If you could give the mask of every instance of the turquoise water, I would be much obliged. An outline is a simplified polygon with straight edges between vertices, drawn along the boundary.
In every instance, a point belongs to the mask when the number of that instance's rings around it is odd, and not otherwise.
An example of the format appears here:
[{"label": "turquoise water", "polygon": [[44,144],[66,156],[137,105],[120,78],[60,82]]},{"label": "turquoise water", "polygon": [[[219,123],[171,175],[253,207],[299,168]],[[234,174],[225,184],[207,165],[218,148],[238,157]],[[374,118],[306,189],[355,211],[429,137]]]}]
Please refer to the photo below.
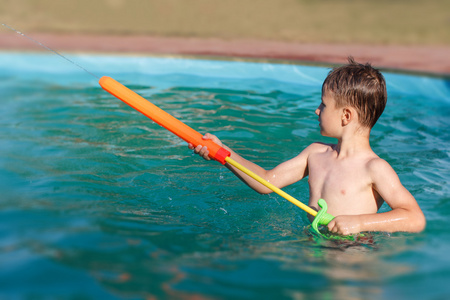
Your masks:
[{"label": "turquoise water", "polygon": [[[54,55],[10,53],[0,53],[0,140],[0,298],[135,299],[448,299],[450,295],[450,199],[449,195],[450,81],[446,79],[384,73],[388,83],[389,104],[373,131],[372,142],[374,150],[395,168],[404,184],[415,196],[427,218],[427,230],[420,234],[374,233],[372,243],[334,243],[315,239],[306,228],[309,223],[301,210],[276,195],[260,195],[249,189],[218,163],[205,161],[193,155],[183,142],[102,90],[95,79]],[[313,141],[321,140],[314,111],[320,101],[321,83],[330,69],[292,65],[135,57],[78,55],[70,57],[99,76],[108,75],[123,83],[201,132],[211,131],[243,155],[267,168],[294,156]],[[305,202],[308,194],[306,180],[288,187],[284,191]]]}]

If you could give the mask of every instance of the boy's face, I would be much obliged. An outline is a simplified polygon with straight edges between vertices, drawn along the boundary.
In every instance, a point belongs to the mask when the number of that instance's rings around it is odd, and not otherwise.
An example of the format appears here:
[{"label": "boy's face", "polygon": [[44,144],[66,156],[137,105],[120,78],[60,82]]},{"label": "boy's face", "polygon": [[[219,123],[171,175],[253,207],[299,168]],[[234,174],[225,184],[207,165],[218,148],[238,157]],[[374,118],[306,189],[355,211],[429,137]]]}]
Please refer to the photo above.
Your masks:
[{"label": "boy's face", "polygon": [[340,131],[342,123],[342,110],[337,108],[336,107],[336,102],[332,92],[323,91],[322,96],[322,101],[318,108],[317,108],[315,112],[318,117],[320,132],[323,136],[338,138]]}]

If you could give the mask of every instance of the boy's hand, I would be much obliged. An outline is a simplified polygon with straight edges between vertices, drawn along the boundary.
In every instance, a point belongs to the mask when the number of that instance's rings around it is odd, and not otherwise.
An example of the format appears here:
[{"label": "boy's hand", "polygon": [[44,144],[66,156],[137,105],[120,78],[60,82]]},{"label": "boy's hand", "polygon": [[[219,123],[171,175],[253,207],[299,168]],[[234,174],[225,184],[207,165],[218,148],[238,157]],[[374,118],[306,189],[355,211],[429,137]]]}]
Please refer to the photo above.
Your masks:
[{"label": "boy's hand", "polygon": [[[188,143],[188,145],[189,149],[194,150],[194,153],[198,154],[206,160],[210,160],[212,159],[208,156],[209,154],[209,152],[206,146],[198,145],[198,146],[194,148],[194,146],[190,143]],[[223,145],[222,143],[216,136],[209,133],[206,133],[203,137],[204,140],[211,140],[215,143],[222,147]]]},{"label": "boy's hand", "polygon": [[359,217],[360,216],[351,216],[341,215],[343,216],[338,216],[333,219],[327,226],[328,230],[333,233],[336,233],[342,235],[358,234],[361,230],[361,223]]}]

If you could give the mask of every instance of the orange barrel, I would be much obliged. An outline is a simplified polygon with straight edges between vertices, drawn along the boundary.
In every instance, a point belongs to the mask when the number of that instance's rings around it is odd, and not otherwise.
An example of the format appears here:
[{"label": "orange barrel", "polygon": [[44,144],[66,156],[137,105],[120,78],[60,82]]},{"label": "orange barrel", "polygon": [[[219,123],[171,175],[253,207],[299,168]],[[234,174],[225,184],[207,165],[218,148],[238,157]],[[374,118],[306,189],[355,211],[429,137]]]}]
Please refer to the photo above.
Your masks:
[{"label": "orange barrel", "polygon": [[99,83],[103,89],[154,121],[155,122],[173,133],[185,141],[194,145],[194,147],[200,145],[207,146],[211,158],[216,160],[225,165],[225,158],[230,156],[230,152],[212,141],[202,139],[203,135],[185,124],[160,108],[115,80],[107,76],[103,76],[99,81]]}]

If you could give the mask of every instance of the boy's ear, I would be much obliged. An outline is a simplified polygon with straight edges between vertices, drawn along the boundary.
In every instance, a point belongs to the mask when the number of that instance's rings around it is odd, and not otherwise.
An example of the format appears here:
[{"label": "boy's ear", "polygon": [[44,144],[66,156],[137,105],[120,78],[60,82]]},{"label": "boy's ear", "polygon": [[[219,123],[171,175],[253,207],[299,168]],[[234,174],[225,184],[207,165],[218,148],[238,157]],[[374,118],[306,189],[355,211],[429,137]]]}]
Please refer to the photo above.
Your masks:
[{"label": "boy's ear", "polygon": [[346,126],[347,125],[354,119],[356,115],[356,111],[355,111],[349,107],[344,107],[342,111],[342,126]]}]

